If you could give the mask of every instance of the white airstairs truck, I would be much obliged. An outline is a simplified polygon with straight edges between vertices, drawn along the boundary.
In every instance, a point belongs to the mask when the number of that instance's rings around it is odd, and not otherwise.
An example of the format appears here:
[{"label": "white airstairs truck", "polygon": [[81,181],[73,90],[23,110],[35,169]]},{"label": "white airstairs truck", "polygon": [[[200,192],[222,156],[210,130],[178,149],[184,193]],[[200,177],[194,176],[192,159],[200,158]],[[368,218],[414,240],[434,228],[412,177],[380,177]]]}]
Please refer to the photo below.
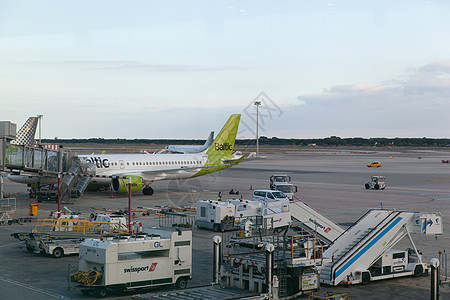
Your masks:
[{"label": "white airstairs truck", "polygon": [[[411,233],[421,234],[438,235],[442,234],[442,219],[440,213],[424,213],[383,209],[371,209],[334,241],[324,253],[324,263],[321,268],[320,279],[321,283],[335,286],[341,283],[349,285],[358,283],[367,284],[371,281],[404,276],[419,276],[428,273],[428,265],[424,262],[411,237]],[[392,249],[404,236],[408,236],[413,248],[402,251]]]},{"label": "white airstairs truck", "polygon": [[292,226],[301,228],[309,233],[314,235],[318,238],[324,243],[328,245],[330,244],[343,234],[345,230],[340,226],[322,214],[312,208],[305,203],[300,201],[291,202],[289,206],[293,223]]}]

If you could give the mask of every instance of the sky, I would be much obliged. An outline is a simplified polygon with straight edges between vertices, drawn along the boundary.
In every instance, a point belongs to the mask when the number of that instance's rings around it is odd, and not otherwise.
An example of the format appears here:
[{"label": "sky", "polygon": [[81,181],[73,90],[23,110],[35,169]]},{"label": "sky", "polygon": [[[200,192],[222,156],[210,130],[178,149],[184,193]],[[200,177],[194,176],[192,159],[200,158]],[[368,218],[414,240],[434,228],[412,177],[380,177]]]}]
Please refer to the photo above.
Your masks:
[{"label": "sky", "polygon": [[319,0],[271,1],[213,1],[89,0],[0,0],[0,120],[11,121],[19,128],[29,116],[42,115],[42,138],[171,138],[206,139],[210,131],[219,132],[231,113],[243,114],[237,138],[254,138],[256,131],[256,101],[261,101],[259,108],[259,135],[283,138],[368,137],[450,137],[450,1],[323,1]]}]

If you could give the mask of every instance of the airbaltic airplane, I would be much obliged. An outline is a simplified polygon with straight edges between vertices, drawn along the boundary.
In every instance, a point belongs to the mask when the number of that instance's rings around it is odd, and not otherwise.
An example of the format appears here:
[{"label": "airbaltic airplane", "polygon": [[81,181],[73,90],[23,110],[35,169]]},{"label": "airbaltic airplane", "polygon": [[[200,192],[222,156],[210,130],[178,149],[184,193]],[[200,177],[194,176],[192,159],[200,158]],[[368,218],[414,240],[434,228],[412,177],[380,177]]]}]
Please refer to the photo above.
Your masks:
[{"label": "airbaltic airplane", "polygon": [[[96,166],[96,175],[107,176],[126,176],[131,178],[132,184],[132,192],[142,191],[144,195],[153,195],[153,189],[149,186],[153,181],[175,179],[186,179],[200,176],[228,168],[241,162],[245,158],[245,154],[237,160],[232,154],[241,114],[233,114],[228,120],[209,148],[203,152],[195,154],[111,154],[89,155],[79,155],[80,158],[92,163]],[[102,185],[110,185],[113,192],[127,192],[128,180],[124,179],[116,179],[100,178],[92,178],[91,183]]]},{"label": "airbaltic airplane", "polygon": [[179,153],[183,154],[194,153],[199,153],[204,151],[210,147],[213,141],[214,137],[214,132],[211,132],[209,136],[204,145],[172,145],[166,146],[162,153],[168,153],[166,152],[173,153]]}]

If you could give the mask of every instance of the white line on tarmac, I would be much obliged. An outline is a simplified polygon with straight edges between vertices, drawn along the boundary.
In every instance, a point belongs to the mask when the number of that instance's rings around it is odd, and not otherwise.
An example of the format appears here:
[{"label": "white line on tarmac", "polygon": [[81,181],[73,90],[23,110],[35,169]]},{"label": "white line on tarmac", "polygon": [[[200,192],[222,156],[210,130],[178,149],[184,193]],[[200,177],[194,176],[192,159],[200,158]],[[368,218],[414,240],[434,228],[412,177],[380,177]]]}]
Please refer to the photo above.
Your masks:
[{"label": "white line on tarmac", "polygon": [[6,245],[1,245],[0,248],[7,247],[14,245],[20,245],[23,243],[21,242],[14,242],[16,243],[4,244]]},{"label": "white line on tarmac", "polygon": [[51,293],[38,288],[33,287],[26,284],[21,283],[10,279],[5,278],[0,276],[0,280],[8,283],[22,287],[39,293],[58,299],[71,299],[69,298],[64,296]]}]

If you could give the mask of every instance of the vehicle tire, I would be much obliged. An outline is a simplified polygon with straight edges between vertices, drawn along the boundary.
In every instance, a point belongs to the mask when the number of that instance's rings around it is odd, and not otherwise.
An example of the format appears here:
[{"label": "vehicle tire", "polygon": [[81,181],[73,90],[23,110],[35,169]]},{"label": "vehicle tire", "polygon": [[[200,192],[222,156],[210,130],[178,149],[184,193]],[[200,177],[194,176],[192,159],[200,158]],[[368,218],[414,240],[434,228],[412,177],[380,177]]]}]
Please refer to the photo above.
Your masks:
[{"label": "vehicle tire", "polygon": [[12,225],[12,220],[8,220],[8,225]]},{"label": "vehicle tire", "polygon": [[370,277],[369,273],[366,272],[362,274],[362,285],[366,285],[370,283]]},{"label": "vehicle tire", "polygon": [[176,283],[176,287],[179,289],[185,289],[187,286],[188,282],[186,278],[179,278]]},{"label": "vehicle tire", "polygon": [[107,289],[104,287],[98,287],[96,293],[97,297],[102,298],[106,296],[107,294]]},{"label": "vehicle tire", "polygon": [[64,252],[62,248],[58,247],[57,249],[56,247],[53,251],[53,255],[55,258],[59,258],[63,256]]},{"label": "vehicle tire", "polygon": [[219,224],[214,224],[213,227],[213,231],[217,232],[221,231],[220,230]]},{"label": "vehicle tire", "polygon": [[375,184],[374,188],[377,190],[381,187],[377,184]]},{"label": "vehicle tire", "polygon": [[417,265],[414,270],[414,274],[413,275],[414,277],[418,277],[423,275],[423,267],[421,265]]},{"label": "vehicle tire", "polygon": [[370,187],[370,185],[366,183],[365,186],[366,189],[369,189]]}]

